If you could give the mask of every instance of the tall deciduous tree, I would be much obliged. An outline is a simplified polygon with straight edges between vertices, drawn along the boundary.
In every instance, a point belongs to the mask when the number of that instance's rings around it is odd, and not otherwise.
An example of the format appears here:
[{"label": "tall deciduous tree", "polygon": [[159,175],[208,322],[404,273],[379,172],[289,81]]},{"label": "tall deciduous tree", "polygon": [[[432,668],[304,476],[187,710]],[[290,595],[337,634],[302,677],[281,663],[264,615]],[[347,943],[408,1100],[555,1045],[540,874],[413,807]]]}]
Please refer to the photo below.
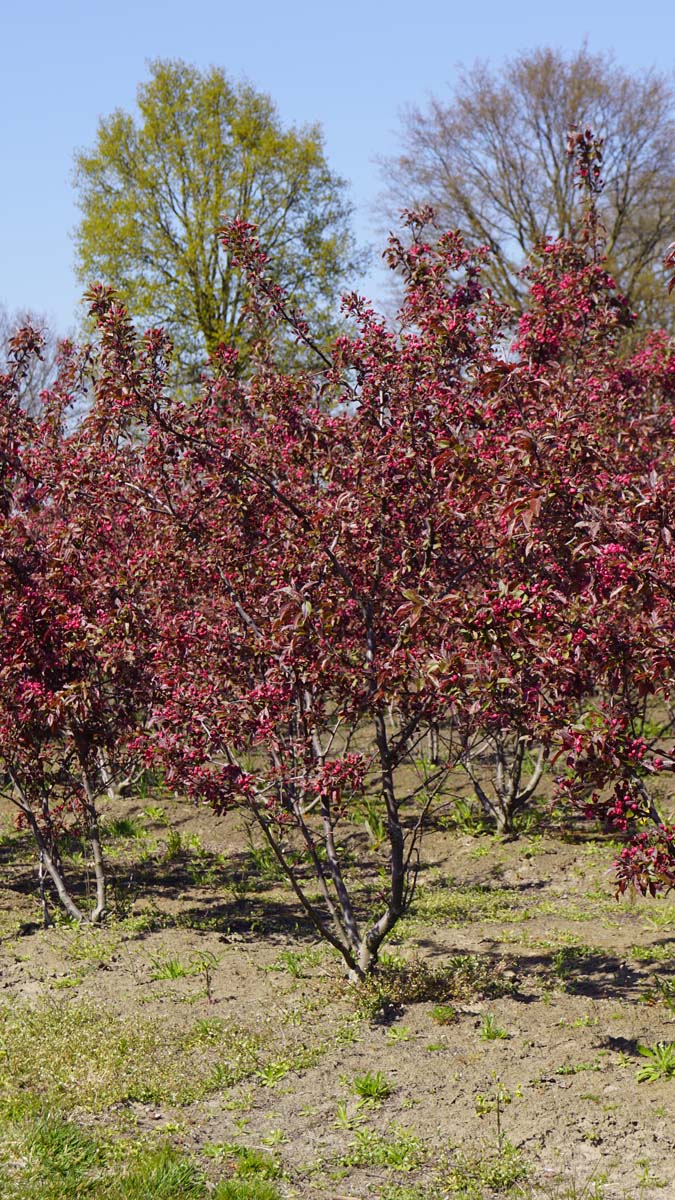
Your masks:
[{"label": "tall deciduous tree", "polygon": [[458,227],[472,243],[487,244],[493,252],[484,273],[500,297],[522,313],[528,288],[518,274],[531,251],[544,238],[572,237],[579,214],[574,198],[573,170],[565,150],[566,131],[572,125],[589,125],[604,138],[605,218],[609,267],[629,301],[651,325],[672,325],[672,309],[665,296],[660,259],[667,243],[675,237],[675,93],[670,79],[653,71],[631,73],[618,66],[608,54],[592,54],[585,47],[571,57],[548,47],[521,54],[494,71],[482,62],[461,73],[451,97],[432,96],[426,107],[411,106],[403,116],[401,155],[383,161],[388,216],[404,207],[433,204],[442,228]]},{"label": "tall deciduous tree", "polygon": [[248,85],[231,82],[219,67],[203,73],[182,61],[158,61],[151,65],[149,80],[138,87],[138,115],[118,110],[100,121],[95,146],[76,155],[75,180],[82,217],[75,236],[78,275],[85,283],[100,281],[114,285],[136,320],[160,324],[171,334],[183,367],[200,366],[222,341],[242,347],[248,339],[245,318],[247,287],[216,234],[224,217],[254,221],[269,258],[270,271],[316,324],[329,326],[335,314],[335,303],[352,271],[361,263],[350,229],[351,208],[345,183],[328,167],[320,127],[284,128],[271,98]]}]

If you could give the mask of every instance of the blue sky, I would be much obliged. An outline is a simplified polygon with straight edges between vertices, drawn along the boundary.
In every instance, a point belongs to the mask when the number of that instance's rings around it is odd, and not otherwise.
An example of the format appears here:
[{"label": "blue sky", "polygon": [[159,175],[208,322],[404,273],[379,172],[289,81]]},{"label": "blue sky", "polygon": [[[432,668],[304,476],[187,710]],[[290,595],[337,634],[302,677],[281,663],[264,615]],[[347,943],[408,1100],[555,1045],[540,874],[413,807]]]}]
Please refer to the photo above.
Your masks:
[{"label": "blue sky", "polygon": [[[354,0],[329,5],[298,0],[253,0],[235,4],[228,0],[115,0],[38,0],[22,4],[1,0],[2,66],[0,73],[0,153],[3,163],[0,233],[0,304],[46,313],[64,333],[75,321],[80,290],[74,278],[72,232],[78,218],[70,176],[74,150],[94,144],[98,118],[118,107],[133,110],[137,84],[145,77],[148,58],[179,57],[202,68],[214,63],[272,95],[285,123],[320,122],[324,129],[329,162],[352,183],[358,235],[380,248],[371,208],[381,184],[374,158],[397,150],[398,112],[408,103],[423,103],[428,93],[446,94],[460,65],[487,58],[493,65],[522,50],[544,44],[575,51],[586,37],[590,51],[612,50],[622,66],[672,71],[675,48],[675,11],[666,0],[645,0],[637,7],[597,0],[548,6],[531,0],[458,4],[456,0],[378,3]],[[363,288],[377,299],[383,278],[374,269]]]}]

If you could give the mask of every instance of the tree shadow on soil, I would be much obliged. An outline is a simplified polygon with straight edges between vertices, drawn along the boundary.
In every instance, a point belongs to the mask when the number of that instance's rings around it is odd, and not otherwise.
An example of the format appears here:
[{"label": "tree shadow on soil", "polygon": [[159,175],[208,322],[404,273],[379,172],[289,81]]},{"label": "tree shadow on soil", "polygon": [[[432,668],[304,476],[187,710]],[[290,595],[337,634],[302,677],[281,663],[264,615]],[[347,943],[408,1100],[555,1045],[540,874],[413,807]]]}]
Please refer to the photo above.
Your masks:
[{"label": "tree shadow on soil", "polygon": [[[581,946],[569,946],[547,953],[520,952],[511,948],[505,954],[502,943],[495,939],[483,938],[476,957],[508,968],[515,978],[514,999],[527,1003],[540,1000],[542,990],[557,988],[569,994],[595,1000],[605,999],[634,1001],[643,996],[652,968],[640,969],[611,954]],[[452,948],[428,938],[420,940],[419,945],[429,952],[431,961],[440,965],[444,960],[456,954],[467,954],[466,948]]]}]

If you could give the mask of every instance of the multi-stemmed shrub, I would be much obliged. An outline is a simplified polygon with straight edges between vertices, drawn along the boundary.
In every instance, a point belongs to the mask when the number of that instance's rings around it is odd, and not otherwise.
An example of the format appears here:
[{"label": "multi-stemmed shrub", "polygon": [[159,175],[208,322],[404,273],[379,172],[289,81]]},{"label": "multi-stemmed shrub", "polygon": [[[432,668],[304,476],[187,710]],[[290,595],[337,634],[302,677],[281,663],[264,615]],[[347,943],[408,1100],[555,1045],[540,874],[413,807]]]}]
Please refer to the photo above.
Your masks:
[{"label": "multi-stemmed shrub", "polygon": [[[598,143],[587,132],[571,138],[584,198],[578,240],[545,243],[530,267],[530,303],[518,325],[480,284],[484,251],[469,251],[456,234],[427,238],[428,213],[408,216],[403,239],[392,238],[387,258],[405,286],[401,310],[392,328],[356,295],[344,300],[352,331],[321,350],[267,272],[253,229],[235,221],[224,232],[229,252],[249,275],[261,334],[256,358],[243,374],[231,349],[217,351],[200,390],[188,398],[167,388],[168,341],[158,330],[139,338],[109,291],[94,288],[90,299],[99,332],[85,366],[93,376],[93,407],[85,422],[69,435],[54,415],[15,436],[11,378],[3,384],[4,570],[11,584],[5,592],[2,746],[11,796],[30,824],[57,888],[55,805],[73,800],[97,855],[92,804],[110,765],[135,755],[164,768],[169,784],[220,811],[240,807],[255,821],[307,916],[359,978],[373,970],[381,946],[413,895],[425,820],[450,771],[481,738],[504,758],[493,817],[506,830],[531,789],[521,771],[530,745],[555,764],[564,794],[584,811],[638,830],[620,860],[619,885],[654,889],[673,880],[673,832],[661,824],[648,781],[675,764],[666,733],[646,739],[646,713],[668,705],[673,667],[673,479],[675,366],[668,339],[658,333],[636,346],[625,339],[633,318],[602,264]],[[382,835],[384,872],[355,871],[349,835],[365,802]],[[265,329],[285,320],[316,358],[316,370],[289,374],[275,360]],[[71,356],[47,413],[54,413],[76,389]],[[18,614],[28,612],[27,657],[19,654]]]}]

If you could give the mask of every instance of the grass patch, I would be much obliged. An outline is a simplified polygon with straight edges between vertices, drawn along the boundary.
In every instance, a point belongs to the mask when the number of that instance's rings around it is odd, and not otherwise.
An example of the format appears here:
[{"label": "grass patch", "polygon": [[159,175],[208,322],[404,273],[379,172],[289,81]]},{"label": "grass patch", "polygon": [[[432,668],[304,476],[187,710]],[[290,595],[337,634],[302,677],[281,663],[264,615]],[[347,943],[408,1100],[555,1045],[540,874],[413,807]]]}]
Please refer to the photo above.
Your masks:
[{"label": "grass patch", "polygon": [[226,1161],[230,1170],[237,1176],[243,1179],[272,1180],[280,1178],[282,1174],[282,1169],[278,1160],[268,1152],[253,1148],[242,1146],[236,1143],[214,1143],[209,1146],[207,1151],[210,1157]]},{"label": "grass patch", "polygon": [[427,1157],[427,1152],[419,1138],[403,1128],[393,1126],[391,1137],[385,1137],[373,1130],[363,1129],[356,1129],[354,1140],[342,1161],[346,1166],[363,1167],[383,1167],[408,1172],[422,1165]]},{"label": "grass patch", "polygon": [[133,1024],[89,1002],[70,1003],[53,1001],[34,1008],[24,1005],[0,1005],[0,1101],[6,1104],[18,1096],[34,1094],[48,1107],[67,1108],[74,1106],[96,1113],[115,1103],[187,1104],[213,1091],[253,1077],[264,1067],[267,1057],[262,1037],[238,1026],[199,1022],[184,1032],[174,1022],[137,1018]]},{"label": "grass patch", "polygon": [[458,1152],[444,1179],[445,1195],[461,1198],[461,1200],[485,1200],[486,1196],[517,1194],[522,1195],[519,1185],[527,1179],[531,1169],[519,1150],[505,1140],[499,1152],[486,1152],[474,1154]]},{"label": "grass patch", "polygon": [[554,975],[563,987],[572,990],[578,981],[578,976],[584,974],[584,970],[596,954],[592,947],[579,943],[573,943],[562,946],[551,955],[551,964]]},{"label": "grass patch", "polygon": [[460,884],[450,877],[436,882],[433,886],[419,890],[407,921],[433,924],[442,921],[445,926],[460,926],[481,921],[510,922],[524,922],[533,915],[529,909],[521,905],[521,896],[517,889],[477,884]]},{"label": "grass patch", "polygon": [[161,1200],[272,1200],[279,1200],[279,1193],[267,1181],[267,1177],[251,1171],[251,1178],[238,1180],[224,1179],[213,1186],[199,1163],[191,1156],[176,1148],[149,1138],[134,1142],[90,1132],[63,1116],[52,1113],[34,1118],[24,1114],[23,1118],[3,1122],[0,1138],[0,1178],[3,1200]]},{"label": "grass patch", "polygon": [[666,945],[653,945],[645,947],[641,947],[635,945],[631,947],[630,952],[631,956],[634,961],[652,963],[672,961],[675,957],[675,945],[670,943]]},{"label": "grass patch", "polygon": [[66,957],[79,964],[83,964],[95,968],[108,965],[113,959],[120,947],[121,938],[113,933],[96,929],[88,929],[84,927],[76,927],[62,934],[65,939],[65,951]]},{"label": "grass patch", "polygon": [[220,1184],[212,1195],[212,1200],[281,1200],[281,1194],[273,1184],[265,1180],[245,1179],[247,1180],[235,1179]]}]

